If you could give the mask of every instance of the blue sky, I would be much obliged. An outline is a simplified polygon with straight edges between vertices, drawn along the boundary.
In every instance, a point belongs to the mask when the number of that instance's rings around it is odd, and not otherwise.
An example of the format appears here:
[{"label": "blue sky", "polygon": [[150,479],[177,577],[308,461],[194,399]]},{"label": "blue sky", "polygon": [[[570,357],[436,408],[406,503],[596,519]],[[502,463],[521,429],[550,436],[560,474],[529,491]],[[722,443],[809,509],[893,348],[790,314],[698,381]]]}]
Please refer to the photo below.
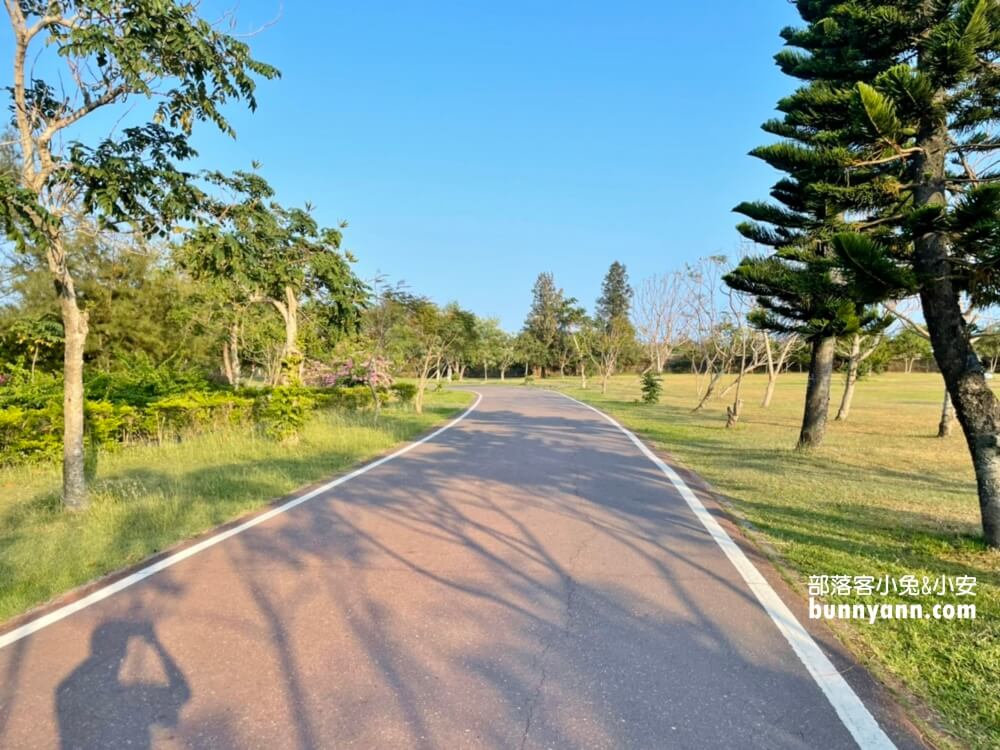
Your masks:
[{"label": "blue sky", "polygon": [[282,69],[283,79],[262,85],[256,114],[230,110],[240,138],[233,143],[204,129],[195,137],[203,165],[234,170],[257,158],[284,204],[314,203],[324,222],[349,221],[345,244],[358,255],[358,272],[367,278],[378,270],[443,303],[454,298],[481,315],[498,315],[507,329],[520,327],[536,274],[552,270],[559,285],[591,308],[608,265],[616,259],[626,263],[633,282],[709,254],[739,252],[732,207],[742,199],[764,198],[775,174],[745,153],[764,139],[758,125],[772,114],[775,101],[793,85],[776,70],[771,56],[780,48],[779,29],[796,21],[791,5],[781,0],[607,2],[323,2],[244,0],[239,7],[239,28],[247,30],[276,17],[277,21],[251,39],[256,56]]}]

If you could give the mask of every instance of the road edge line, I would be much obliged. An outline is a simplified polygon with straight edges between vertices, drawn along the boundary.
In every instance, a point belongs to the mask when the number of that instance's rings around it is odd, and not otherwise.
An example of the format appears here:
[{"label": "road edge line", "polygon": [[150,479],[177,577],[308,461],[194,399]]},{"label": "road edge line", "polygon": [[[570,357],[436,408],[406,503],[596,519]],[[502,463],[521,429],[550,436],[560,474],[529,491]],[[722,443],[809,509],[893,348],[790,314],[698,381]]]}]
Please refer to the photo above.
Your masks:
[{"label": "road edge line", "polygon": [[839,718],[862,750],[895,750],[895,746],[864,703],[769,583],[676,471],[658,456],[633,433],[609,415],[595,407],[560,391],[552,391],[594,412],[622,432],[668,479],[744,580],[774,624],[784,637],[833,707]]},{"label": "road edge line", "polygon": [[415,448],[428,442],[461,422],[478,407],[483,397],[479,391],[470,391],[478,396],[472,405],[454,419],[424,437],[409,443],[392,453],[365,465],[250,519],[243,523],[212,536],[137,571],[89,594],[26,623],[0,636],[0,650],[119,592],[211,547],[311,500],[328,491],[407,453]]}]

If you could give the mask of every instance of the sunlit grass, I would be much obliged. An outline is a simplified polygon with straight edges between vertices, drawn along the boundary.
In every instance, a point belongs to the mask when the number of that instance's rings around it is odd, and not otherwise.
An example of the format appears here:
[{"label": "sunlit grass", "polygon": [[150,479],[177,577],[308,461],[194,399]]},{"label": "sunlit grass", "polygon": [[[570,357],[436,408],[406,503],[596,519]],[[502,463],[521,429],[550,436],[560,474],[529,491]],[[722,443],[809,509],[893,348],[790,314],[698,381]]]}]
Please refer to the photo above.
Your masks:
[{"label": "sunlit grass", "polygon": [[[691,413],[696,400],[693,376],[665,375],[663,402],[656,406],[640,405],[638,376],[617,376],[604,396],[596,383],[583,392],[575,379],[536,381],[536,385],[556,387],[605,410],[707,479],[782,557],[792,582],[804,591],[809,574],[887,575],[973,575],[979,578],[976,621],[901,621],[846,625],[838,630],[890,682],[899,681],[938,712],[962,746],[1000,748],[1000,554],[986,550],[981,541],[978,505],[969,457],[959,429],[946,441],[936,438],[943,388],[940,375],[888,374],[862,380],[849,421],[831,422],[824,446],[807,454],[794,452],[803,400],[805,377],[793,374],[782,377],[771,409],[759,408],[765,378],[750,377],[743,392],[744,412],[737,429],[725,430],[725,400],[712,400],[703,412]],[[919,600],[929,606],[935,598]]]},{"label": "sunlit grass", "polygon": [[59,467],[51,464],[0,469],[0,621],[78,585],[138,561],[173,544],[265,504],[306,484],[327,478],[423,432],[472,402],[472,394],[460,392],[430,392],[422,416],[406,408],[388,408],[376,424],[369,413],[322,412],[309,421],[296,445],[283,445],[262,438],[247,430],[202,435],[164,446],[137,446],[100,456],[89,509],[72,514],[59,507]]}]

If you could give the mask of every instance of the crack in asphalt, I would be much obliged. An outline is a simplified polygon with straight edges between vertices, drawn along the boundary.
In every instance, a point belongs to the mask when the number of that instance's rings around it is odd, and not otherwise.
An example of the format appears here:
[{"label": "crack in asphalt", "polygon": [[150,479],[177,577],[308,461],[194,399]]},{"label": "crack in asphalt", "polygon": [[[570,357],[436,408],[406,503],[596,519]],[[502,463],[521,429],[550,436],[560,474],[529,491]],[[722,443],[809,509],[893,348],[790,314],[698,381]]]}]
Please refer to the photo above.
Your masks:
[{"label": "crack in asphalt", "polygon": [[558,635],[546,639],[541,650],[535,662],[540,672],[539,679],[531,700],[527,708],[527,714],[519,750],[525,750],[532,724],[536,707],[540,702],[548,674],[546,666],[546,656],[556,641],[568,638],[572,625],[575,595],[579,584],[570,572],[585,548],[600,533],[596,530],[585,538],[571,556],[566,566],[565,571],[560,573],[566,588],[565,607],[565,618],[563,627]]}]

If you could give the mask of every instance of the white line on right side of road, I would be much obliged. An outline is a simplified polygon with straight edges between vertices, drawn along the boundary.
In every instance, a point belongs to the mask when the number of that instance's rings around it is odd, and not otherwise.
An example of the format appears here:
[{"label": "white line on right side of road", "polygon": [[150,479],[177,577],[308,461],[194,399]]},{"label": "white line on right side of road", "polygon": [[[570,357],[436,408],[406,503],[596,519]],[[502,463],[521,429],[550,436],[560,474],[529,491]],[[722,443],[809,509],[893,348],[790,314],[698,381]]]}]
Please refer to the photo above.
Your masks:
[{"label": "white line on right side of road", "polygon": [[734,566],[832,705],[840,719],[862,750],[895,750],[895,746],[879,725],[862,701],[772,587],[674,469],[664,462],[635,435],[610,416],[596,408],[564,393],[557,393],[596,413],[627,436],[649,460],[653,462],[670,481],[684,499],[692,511]]}]

